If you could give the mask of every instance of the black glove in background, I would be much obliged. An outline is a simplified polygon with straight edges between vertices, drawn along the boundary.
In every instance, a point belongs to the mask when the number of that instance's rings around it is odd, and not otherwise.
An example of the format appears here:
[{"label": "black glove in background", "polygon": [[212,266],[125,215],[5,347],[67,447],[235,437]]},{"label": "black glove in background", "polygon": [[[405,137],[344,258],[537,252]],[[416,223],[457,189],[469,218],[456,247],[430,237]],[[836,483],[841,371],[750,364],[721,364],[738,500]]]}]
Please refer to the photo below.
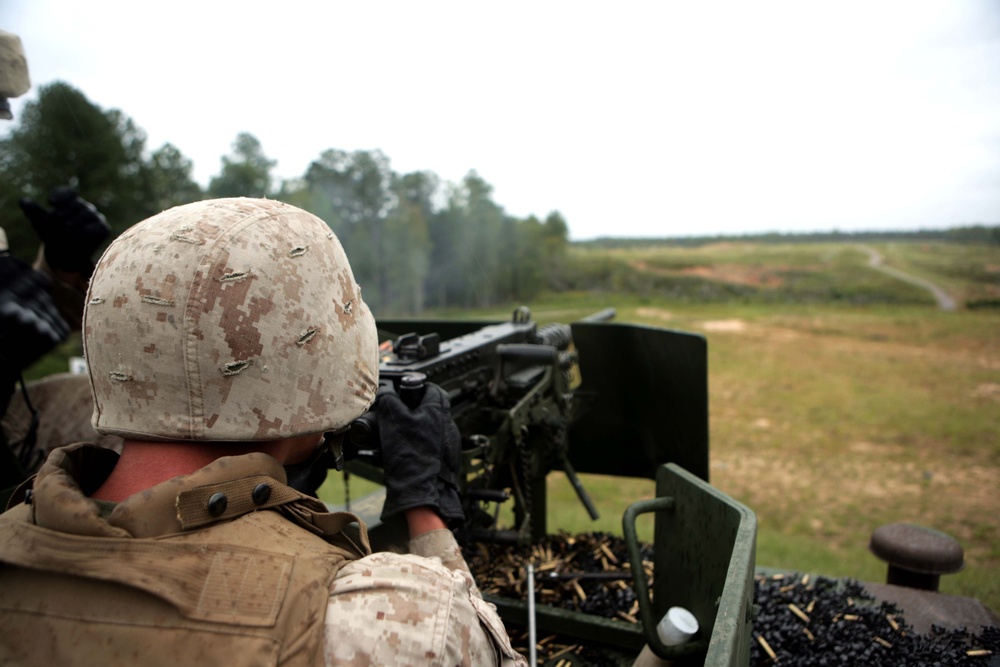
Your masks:
[{"label": "black glove in background", "polygon": [[457,488],[461,451],[461,435],[451,415],[448,393],[436,385],[428,382],[421,401],[412,411],[399,397],[390,384],[381,387],[376,403],[379,434],[381,443],[386,497],[382,512],[383,520],[405,510],[421,506],[431,506],[449,524],[464,519]]},{"label": "black glove in background", "polygon": [[72,188],[61,187],[53,190],[48,200],[53,210],[46,210],[32,199],[24,198],[18,202],[44,245],[45,260],[52,269],[81,273],[89,275],[93,268],[92,256],[110,234],[110,228],[104,216],[91,204],[78,196]]}]

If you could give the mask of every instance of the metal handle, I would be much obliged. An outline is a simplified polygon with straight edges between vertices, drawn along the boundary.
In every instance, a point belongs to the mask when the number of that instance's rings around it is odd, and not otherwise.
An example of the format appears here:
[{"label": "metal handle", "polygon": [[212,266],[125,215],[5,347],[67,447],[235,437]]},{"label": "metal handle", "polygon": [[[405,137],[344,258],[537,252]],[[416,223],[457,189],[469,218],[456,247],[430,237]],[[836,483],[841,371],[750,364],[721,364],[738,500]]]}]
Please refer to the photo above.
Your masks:
[{"label": "metal handle", "polygon": [[[622,519],[623,531],[633,576],[633,586],[639,605],[640,618],[646,642],[658,657],[669,660],[706,651],[708,643],[706,639],[701,639],[676,646],[667,646],[660,640],[656,630],[658,619],[654,619],[647,582],[643,574],[642,562],[635,524],[637,516],[646,513],[673,510],[675,506],[674,497],[664,496],[657,498],[635,502],[626,509]],[[665,544],[655,544],[656,549],[666,548]],[[664,578],[668,573],[662,572],[656,575]]]}]

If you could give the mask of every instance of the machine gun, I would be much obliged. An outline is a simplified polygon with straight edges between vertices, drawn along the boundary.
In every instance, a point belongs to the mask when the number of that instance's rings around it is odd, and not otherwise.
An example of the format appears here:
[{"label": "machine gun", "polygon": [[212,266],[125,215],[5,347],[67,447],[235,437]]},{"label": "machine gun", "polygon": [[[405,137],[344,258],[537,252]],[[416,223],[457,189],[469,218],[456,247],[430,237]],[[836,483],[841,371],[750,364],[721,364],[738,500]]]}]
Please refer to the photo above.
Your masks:
[{"label": "machine gun", "polygon": [[[573,323],[538,326],[526,307],[519,307],[509,321],[489,323],[408,321],[378,321],[381,338],[394,341],[385,347],[380,364],[380,382],[391,381],[404,402],[412,395],[418,402],[423,382],[433,382],[449,393],[454,418],[462,437],[462,471],[459,482],[466,518],[466,540],[528,543],[546,536],[546,477],[552,470],[564,471],[590,517],[599,515],[576,471],[652,478],[659,463],[677,461],[693,473],[707,479],[707,394],[704,340],[700,336],[647,327],[607,323],[616,315],[610,308]],[[333,466],[377,483],[382,481],[377,416],[370,411],[353,422]],[[499,527],[502,508],[513,505],[513,528]],[[609,445],[622,439],[629,447],[612,451]],[[371,530],[373,516],[365,517]]]},{"label": "machine gun", "polygon": [[[561,323],[540,327],[531,319],[529,309],[520,307],[509,322],[485,326],[476,331],[443,341],[437,332],[422,334],[411,332],[398,337],[380,362],[380,382],[391,381],[403,400],[418,402],[425,382],[437,384],[449,393],[453,417],[463,438],[460,491],[467,519],[466,538],[477,541],[529,542],[546,535],[545,509],[546,477],[551,470],[563,469],[592,519],[599,515],[568,458],[568,428],[572,414],[574,377],[578,377],[576,352],[571,349],[571,327]],[[376,417],[372,410],[354,421],[343,444],[343,458],[364,476],[371,477],[369,469],[382,467]],[[515,530],[497,529],[500,506],[512,499]],[[611,309],[593,315],[585,321],[607,321],[615,316]],[[493,505],[492,514],[484,508]],[[367,471],[358,464],[368,464]]]}]

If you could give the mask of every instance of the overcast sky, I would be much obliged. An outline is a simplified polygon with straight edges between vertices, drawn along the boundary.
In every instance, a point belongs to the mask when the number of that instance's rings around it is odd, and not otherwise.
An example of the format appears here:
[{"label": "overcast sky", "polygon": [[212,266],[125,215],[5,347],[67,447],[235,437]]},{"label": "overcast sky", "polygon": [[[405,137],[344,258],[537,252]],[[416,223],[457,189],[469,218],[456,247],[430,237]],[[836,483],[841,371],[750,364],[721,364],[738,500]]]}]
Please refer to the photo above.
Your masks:
[{"label": "overcast sky", "polygon": [[0,28],[21,35],[26,50],[34,89],[14,103],[15,115],[43,84],[65,80],[103,108],[120,108],[147,132],[150,150],[170,141],[195,162],[195,179],[206,186],[239,131],[255,134],[282,178],[298,177],[323,149],[382,149],[398,173],[426,169],[453,183],[473,168],[494,187],[494,199],[514,216],[562,211],[576,240],[604,236],[667,236],[778,231],[939,228],[974,223],[1000,223],[1000,2],[993,0],[785,2],[419,2],[221,1],[0,0]]}]

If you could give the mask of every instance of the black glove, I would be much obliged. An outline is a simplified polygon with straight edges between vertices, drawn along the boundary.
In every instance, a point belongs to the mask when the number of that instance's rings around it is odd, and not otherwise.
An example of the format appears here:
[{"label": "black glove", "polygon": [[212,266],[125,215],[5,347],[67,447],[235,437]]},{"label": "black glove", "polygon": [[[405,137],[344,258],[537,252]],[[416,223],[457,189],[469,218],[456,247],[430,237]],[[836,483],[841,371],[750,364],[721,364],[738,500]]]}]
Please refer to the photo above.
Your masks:
[{"label": "black glove", "polygon": [[93,205],[79,197],[72,188],[60,187],[53,190],[48,201],[53,208],[49,212],[31,198],[22,198],[19,203],[44,245],[46,262],[54,269],[89,274],[93,267],[91,259],[95,251],[110,236],[110,228],[105,218]]},{"label": "black glove", "polygon": [[394,391],[390,382],[380,388],[376,404],[384,470],[384,481],[387,493],[382,512],[383,520],[405,510],[421,506],[431,506],[449,524],[462,521],[464,517],[457,487],[461,453],[461,435],[451,415],[449,395],[437,385],[427,382],[421,402],[412,411]]}]

